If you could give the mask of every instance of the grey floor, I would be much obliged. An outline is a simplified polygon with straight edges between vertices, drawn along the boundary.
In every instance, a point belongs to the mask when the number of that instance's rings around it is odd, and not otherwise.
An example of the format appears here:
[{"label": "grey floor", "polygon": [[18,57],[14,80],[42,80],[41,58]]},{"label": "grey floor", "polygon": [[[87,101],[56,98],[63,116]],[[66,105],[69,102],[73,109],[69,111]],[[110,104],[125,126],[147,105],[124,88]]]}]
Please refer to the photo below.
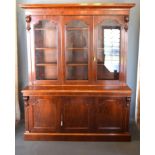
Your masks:
[{"label": "grey floor", "polygon": [[139,132],[134,124],[131,125],[132,141],[130,142],[68,142],[42,141],[24,141],[23,139],[24,125],[25,124],[21,123],[16,127],[16,143],[15,141],[16,146],[15,147],[16,151],[15,155],[140,155],[140,149]]}]

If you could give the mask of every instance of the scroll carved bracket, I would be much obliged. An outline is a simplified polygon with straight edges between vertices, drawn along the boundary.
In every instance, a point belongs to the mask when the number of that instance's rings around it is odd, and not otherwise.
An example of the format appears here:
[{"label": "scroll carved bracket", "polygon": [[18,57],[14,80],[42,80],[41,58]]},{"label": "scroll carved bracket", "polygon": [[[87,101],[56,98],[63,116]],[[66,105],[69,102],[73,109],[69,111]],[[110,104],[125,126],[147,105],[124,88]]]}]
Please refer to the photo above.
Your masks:
[{"label": "scroll carved bracket", "polygon": [[129,107],[131,101],[131,97],[126,97],[126,106]]},{"label": "scroll carved bracket", "polygon": [[23,98],[25,106],[28,106],[29,105],[28,100],[29,100],[29,96],[24,96]]},{"label": "scroll carved bracket", "polygon": [[128,30],[128,26],[129,20],[129,16],[125,16],[124,19],[125,23],[124,28],[127,33]]},{"label": "scroll carved bracket", "polygon": [[25,28],[29,31],[31,29],[30,24],[31,20],[31,16],[29,15],[27,16],[26,17],[27,28]]}]

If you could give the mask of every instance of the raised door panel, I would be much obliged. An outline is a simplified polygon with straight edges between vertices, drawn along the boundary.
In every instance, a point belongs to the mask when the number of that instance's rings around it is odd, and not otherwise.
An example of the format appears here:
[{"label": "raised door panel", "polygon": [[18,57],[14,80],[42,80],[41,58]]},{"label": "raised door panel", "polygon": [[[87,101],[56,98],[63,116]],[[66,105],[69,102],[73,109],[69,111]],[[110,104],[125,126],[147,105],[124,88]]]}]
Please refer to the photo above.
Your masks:
[{"label": "raised door panel", "polygon": [[29,125],[30,132],[55,132],[59,130],[60,126],[60,105],[59,98],[55,97],[31,97],[30,100],[29,116],[30,126]]},{"label": "raised door panel", "polygon": [[59,17],[49,16],[32,16],[31,33],[31,49],[32,71],[32,75],[33,83],[38,84],[44,84],[59,83],[61,79],[60,62],[61,53],[60,34],[60,24]]},{"label": "raised door panel", "polygon": [[124,113],[124,99],[122,98],[104,98],[100,97],[102,98],[96,98],[96,103],[95,107],[96,111],[95,117],[96,129],[97,132],[119,132],[123,131]]},{"label": "raised door panel", "polygon": [[90,98],[82,97],[65,97],[64,99],[65,103],[63,105],[63,123],[63,127],[62,127],[64,132],[88,132],[90,128],[90,122],[91,104],[91,99]]}]

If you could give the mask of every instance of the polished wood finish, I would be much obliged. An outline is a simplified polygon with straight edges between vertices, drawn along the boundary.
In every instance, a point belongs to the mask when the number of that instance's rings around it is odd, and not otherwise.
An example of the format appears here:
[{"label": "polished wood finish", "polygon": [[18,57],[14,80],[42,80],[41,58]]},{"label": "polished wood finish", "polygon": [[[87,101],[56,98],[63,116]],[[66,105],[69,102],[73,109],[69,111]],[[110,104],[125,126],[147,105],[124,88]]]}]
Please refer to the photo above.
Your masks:
[{"label": "polished wood finish", "polygon": [[73,85],[75,86],[67,85],[59,86],[55,85],[57,86],[28,86],[23,89],[22,92],[24,96],[44,96],[48,95],[57,96],[93,96],[103,96],[120,97],[130,97],[131,93],[131,89],[127,86],[107,86],[89,85],[85,86],[79,85]]},{"label": "polished wood finish", "polygon": [[24,4],[20,3],[22,4],[18,4],[18,6],[23,8],[26,9],[26,14],[29,15],[29,14],[34,15],[72,15],[115,15],[128,15],[131,8],[135,6],[135,4],[133,3],[96,3],[88,4],[90,3],[72,4]]},{"label": "polished wood finish", "polygon": [[25,4],[19,3],[18,6],[25,9],[36,8],[34,9],[43,8],[77,8],[75,9],[80,8],[108,8],[112,9],[116,8],[120,9],[121,8],[131,8],[136,5],[133,3],[74,3],[70,4],[72,3],[68,4]]},{"label": "polished wood finish", "polygon": [[[67,141],[71,140],[76,141],[129,141],[131,138],[129,131],[129,113],[131,97],[131,90],[126,83],[126,72],[128,23],[129,21],[129,11],[136,4],[130,3],[95,3],[91,4],[83,3],[78,4],[19,4],[20,7],[26,9],[26,23],[27,33],[28,55],[29,85],[22,90],[25,107],[25,131],[24,136],[25,140],[62,140]],[[114,49],[119,55],[119,69],[115,71],[115,65],[111,66],[105,65],[104,60],[105,49],[104,45],[99,47],[99,40],[103,42],[104,38],[99,39],[98,32],[98,27],[106,22],[111,25],[106,25],[109,29],[118,28],[120,31],[120,44],[119,49]],[[98,50],[102,50],[101,56],[103,56],[102,62],[97,61],[97,54]],[[97,78],[97,75],[105,76],[107,79]],[[111,59],[110,61],[114,63]]]},{"label": "polished wood finish", "polygon": [[137,108],[137,125],[140,130],[140,82],[138,80],[139,85],[138,83],[138,91],[137,102],[138,102],[137,105],[138,103]]},{"label": "polished wood finish", "polygon": [[91,118],[91,102],[92,102],[90,97],[64,97],[65,103],[63,103],[63,110],[62,114],[63,120],[63,131],[66,132],[88,132],[92,129],[90,128]]},{"label": "polished wood finish", "polygon": [[29,117],[30,115],[29,124],[29,131],[32,132],[55,132],[60,130],[59,123],[60,125],[60,102],[58,97],[52,97],[46,96],[42,97],[38,96],[36,97],[32,96],[34,97],[30,97],[29,104],[30,104],[29,108]]},{"label": "polished wood finish", "polygon": [[27,140],[35,141],[36,140],[57,141],[119,141],[127,141],[127,142],[131,140],[131,136],[130,134],[125,132],[125,133],[94,133],[63,133],[24,133],[24,139]]},{"label": "polished wood finish", "polygon": [[112,132],[122,132],[123,130],[123,119],[121,118],[124,118],[124,102],[125,98],[109,98],[103,97],[105,98],[96,98],[95,110],[96,116],[95,114],[96,126],[96,130],[99,132],[107,132],[105,131]]}]

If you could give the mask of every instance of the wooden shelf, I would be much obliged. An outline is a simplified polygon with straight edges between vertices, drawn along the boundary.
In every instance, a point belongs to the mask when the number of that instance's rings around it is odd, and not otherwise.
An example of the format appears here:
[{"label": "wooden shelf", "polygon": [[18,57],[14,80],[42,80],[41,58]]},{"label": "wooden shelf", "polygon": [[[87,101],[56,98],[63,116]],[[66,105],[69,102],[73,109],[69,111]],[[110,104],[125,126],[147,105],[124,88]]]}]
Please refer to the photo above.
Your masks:
[{"label": "wooden shelf", "polygon": [[78,50],[83,51],[84,50],[88,50],[88,48],[66,48],[66,50]]},{"label": "wooden shelf", "polygon": [[40,80],[44,80],[48,81],[53,80],[57,80],[57,78],[51,78],[53,77],[49,78],[45,78],[45,77],[42,79],[37,79]]},{"label": "wooden shelf", "polygon": [[58,64],[56,63],[40,63],[36,64],[36,66],[56,66]]},{"label": "wooden shelf", "polygon": [[58,48],[54,47],[41,47],[39,48],[34,48],[37,50],[52,50],[53,48],[53,50]]},{"label": "wooden shelf", "polygon": [[67,63],[68,66],[87,66],[89,64],[87,63]]}]

